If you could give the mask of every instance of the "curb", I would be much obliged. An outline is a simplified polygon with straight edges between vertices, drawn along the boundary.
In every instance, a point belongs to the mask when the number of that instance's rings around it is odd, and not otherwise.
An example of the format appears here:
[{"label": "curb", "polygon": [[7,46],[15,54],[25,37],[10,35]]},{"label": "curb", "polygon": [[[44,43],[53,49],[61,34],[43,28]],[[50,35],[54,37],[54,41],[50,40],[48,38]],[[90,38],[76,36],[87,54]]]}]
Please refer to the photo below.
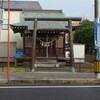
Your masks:
[{"label": "curb", "polygon": [[80,79],[82,80],[73,80],[75,79],[71,80],[72,79],[68,80],[16,80],[4,81],[0,81],[0,85],[100,85],[100,80],[94,79],[84,80]]}]

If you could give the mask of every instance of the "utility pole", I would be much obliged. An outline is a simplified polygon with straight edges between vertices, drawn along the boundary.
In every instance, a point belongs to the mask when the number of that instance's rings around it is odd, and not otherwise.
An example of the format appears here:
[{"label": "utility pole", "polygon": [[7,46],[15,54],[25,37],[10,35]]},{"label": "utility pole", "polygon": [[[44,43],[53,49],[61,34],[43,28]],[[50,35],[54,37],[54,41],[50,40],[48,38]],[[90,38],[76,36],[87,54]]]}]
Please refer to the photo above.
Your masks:
[{"label": "utility pole", "polygon": [[7,61],[8,59],[7,68],[7,79],[9,82],[10,78],[10,0],[8,0],[8,57]]},{"label": "utility pole", "polygon": [[94,35],[94,39],[96,52],[96,56],[95,67],[95,74],[97,78],[100,78],[100,25],[99,12],[99,0],[95,0],[94,2],[95,4],[94,9],[95,7],[94,11],[95,9],[95,22]]}]

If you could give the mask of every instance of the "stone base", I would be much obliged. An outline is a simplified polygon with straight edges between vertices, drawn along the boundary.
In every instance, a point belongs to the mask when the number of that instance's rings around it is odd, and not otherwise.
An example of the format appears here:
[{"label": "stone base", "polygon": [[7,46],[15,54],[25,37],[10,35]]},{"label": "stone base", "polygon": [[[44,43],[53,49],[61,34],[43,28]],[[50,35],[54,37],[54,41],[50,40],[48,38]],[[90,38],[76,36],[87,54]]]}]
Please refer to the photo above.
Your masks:
[{"label": "stone base", "polygon": [[55,64],[57,65],[55,66],[59,68],[59,64]]},{"label": "stone base", "polygon": [[69,72],[76,72],[74,67],[70,67],[69,70]]},{"label": "stone base", "polygon": [[32,72],[34,72],[35,71],[33,67]]},{"label": "stone base", "polygon": [[100,79],[100,73],[96,73],[95,75],[97,76],[94,76],[98,79]]}]

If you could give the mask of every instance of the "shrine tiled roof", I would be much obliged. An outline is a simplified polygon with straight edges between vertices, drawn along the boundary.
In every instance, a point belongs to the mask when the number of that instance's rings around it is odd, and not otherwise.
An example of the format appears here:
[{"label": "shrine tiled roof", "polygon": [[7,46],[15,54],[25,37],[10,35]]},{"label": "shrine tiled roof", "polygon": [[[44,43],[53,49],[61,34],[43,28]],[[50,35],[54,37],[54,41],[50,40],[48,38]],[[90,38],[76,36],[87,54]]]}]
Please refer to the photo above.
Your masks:
[{"label": "shrine tiled roof", "polygon": [[[27,27],[28,30],[33,30],[34,21],[25,21],[25,18],[45,18],[43,17],[48,18],[66,18],[66,17],[62,11],[63,10],[30,10],[32,11],[28,10],[24,10],[26,11],[22,11],[20,15],[20,22],[18,23],[16,23],[10,26],[20,27],[18,26],[22,27],[20,26],[25,27]],[[37,26],[38,29],[66,29],[66,26],[68,26],[68,22],[66,21],[38,21]],[[80,24],[73,24],[74,26],[78,26]]]}]

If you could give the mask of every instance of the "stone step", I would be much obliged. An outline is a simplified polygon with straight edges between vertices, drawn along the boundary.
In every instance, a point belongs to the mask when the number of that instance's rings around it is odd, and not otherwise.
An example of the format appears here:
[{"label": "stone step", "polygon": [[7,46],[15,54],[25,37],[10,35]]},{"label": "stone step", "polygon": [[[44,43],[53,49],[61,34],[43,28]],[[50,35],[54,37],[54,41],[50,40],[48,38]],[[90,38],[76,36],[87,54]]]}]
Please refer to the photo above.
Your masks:
[{"label": "stone step", "polygon": [[35,67],[60,67],[64,65],[66,64],[64,63],[57,63],[59,62],[55,63],[42,63],[38,62],[40,63],[35,63]]},{"label": "stone step", "polygon": [[35,67],[59,67],[59,64],[48,64],[44,63],[46,64],[41,63],[37,63],[36,62]]}]

